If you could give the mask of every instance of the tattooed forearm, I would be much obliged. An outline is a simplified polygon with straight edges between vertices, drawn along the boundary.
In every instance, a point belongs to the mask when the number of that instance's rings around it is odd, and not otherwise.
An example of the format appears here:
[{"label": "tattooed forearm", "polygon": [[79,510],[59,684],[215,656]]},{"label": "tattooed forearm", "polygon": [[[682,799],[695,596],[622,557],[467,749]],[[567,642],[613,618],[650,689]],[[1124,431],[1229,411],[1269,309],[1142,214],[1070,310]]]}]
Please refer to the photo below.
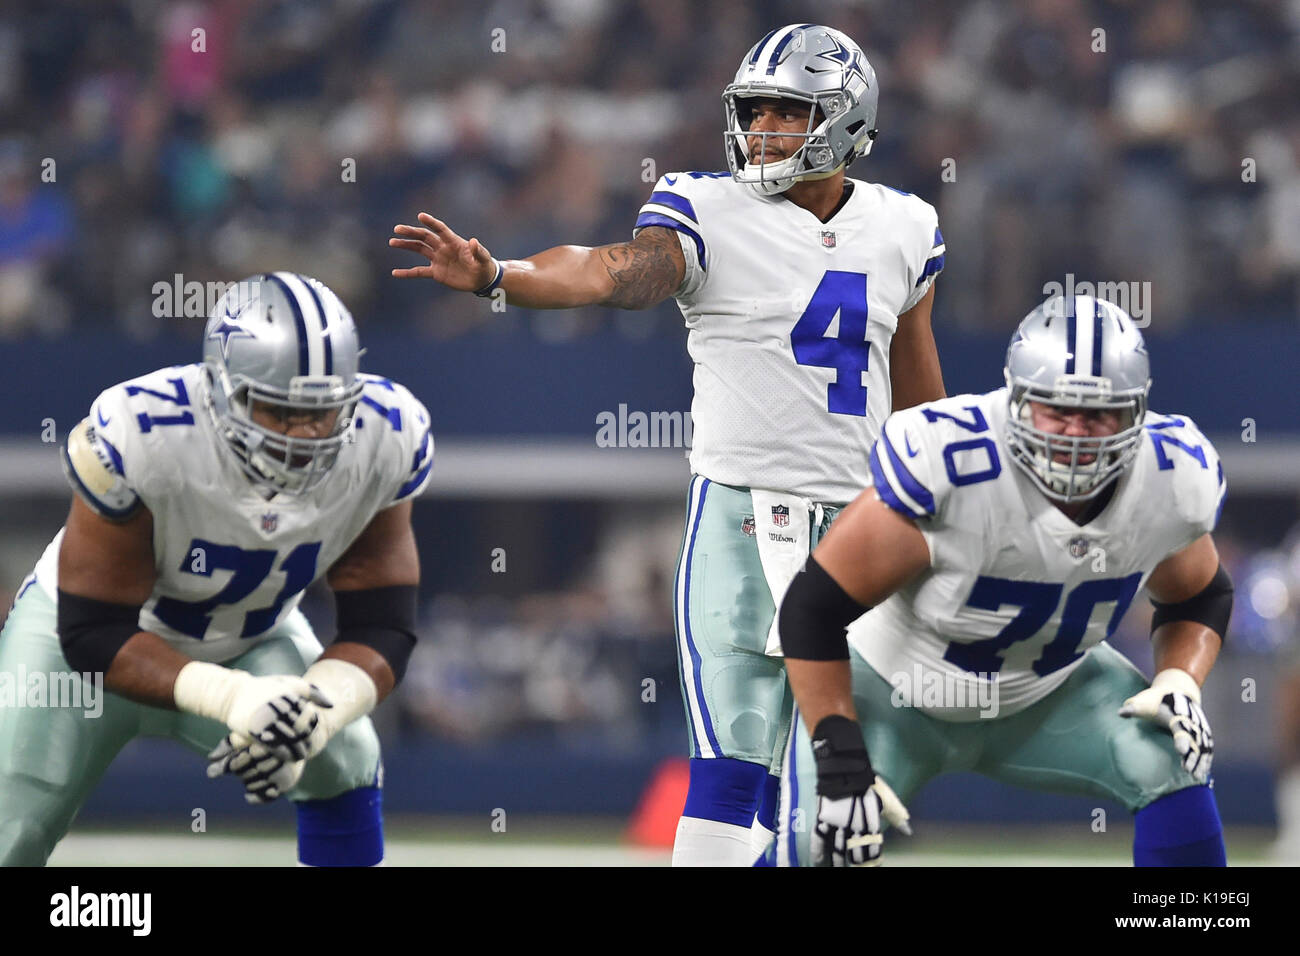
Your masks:
[{"label": "tattooed forearm", "polygon": [[685,273],[685,261],[677,238],[671,229],[660,227],[644,228],[631,242],[600,247],[597,251],[613,283],[613,289],[601,304],[626,309],[643,309],[669,298],[681,284]]}]

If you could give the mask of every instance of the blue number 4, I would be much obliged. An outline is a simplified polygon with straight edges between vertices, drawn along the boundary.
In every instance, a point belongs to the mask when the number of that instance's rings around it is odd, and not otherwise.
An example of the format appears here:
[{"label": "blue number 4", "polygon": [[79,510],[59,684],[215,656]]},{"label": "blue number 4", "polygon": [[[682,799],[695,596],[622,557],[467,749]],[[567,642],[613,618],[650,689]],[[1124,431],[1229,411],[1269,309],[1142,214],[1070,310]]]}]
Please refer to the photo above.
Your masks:
[{"label": "blue number 4", "polygon": [[[1004,605],[1020,606],[1020,612],[992,639],[967,643],[951,642],[943,658],[975,674],[991,674],[999,672],[1004,661],[1001,653],[1014,644],[1034,637],[1048,621],[1058,606],[1063,588],[1061,584],[1012,580],[980,575],[973,587],[966,606],[997,612]],[[1084,636],[1095,607],[1100,603],[1114,602],[1115,606],[1106,626],[1106,638],[1111,636],[1135,596],[1141,576],[1139,571],[1122,578],[1100,579],[1084,582],[1072,589],[1067,598],[1056,634],[1031,667],[1036,675],[1045,677],[1075,661],[1081,656],[1077,649]]]},{"label": "blue number 4", "polygon": [[[871,345],[867,339],[867,276],[862,273],[828,270],[816,288],[811,299],[790,334],[793,355],[798,364],[813,367],[834,369],[837,377],[827,388],[828,411],[832,413],[864,417],[867,409],[867,387],[862,384],[862,374],[868,370]],[[828,338],[826,334],[838,313],[839,319],[838,337]]]},{"label": "blue number 4", "polygon": [[[181,572],[210,577],[214,569],[234,572],[225,586],[204,601],[188,602],[166,596],[158,598],[153,613],[169,627],[196,639],[203,639],[212,619],[211,614],[220,605],[238,603],[256,591],[271,571],[277,552],[266,549],[246,550],[232,545],[221,545],[196,538],[191,541],[180,567]],[[280,569],[285,575],[285,583],[270,607],[248,611],[240,637],[258,636],[273,626],[287,600],[306,588],[314,578],[321,542],[298,544],[281,563]]]}]

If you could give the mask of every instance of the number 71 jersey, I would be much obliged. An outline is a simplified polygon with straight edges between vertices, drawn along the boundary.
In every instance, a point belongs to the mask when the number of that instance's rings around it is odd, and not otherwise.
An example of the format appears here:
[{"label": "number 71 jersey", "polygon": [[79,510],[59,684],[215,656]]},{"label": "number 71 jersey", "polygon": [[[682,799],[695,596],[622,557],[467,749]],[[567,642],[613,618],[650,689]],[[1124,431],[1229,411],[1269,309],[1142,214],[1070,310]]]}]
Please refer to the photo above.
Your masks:
[{"label": "number 71 jersey", "polygon": [[[429,480],[434,455],[428,412],[403,386],[378,376],[360,375],[364,388],[354,418],[353,441],[345,442],[335,463],[319,486],[304,495],[266,498],[256,490],[218,434],[203,402],[202,365],[165,368],[107,389],[94,401],[89,418],[70,435],[64,465],[76,490],[91,508],[111,518],[128,516],[141,503],[152,513],[156,586],[140,613],[140,627],[158,634],[191,658],[218,663],[239,656],[274,629],[297,606],[304,590],[338,560],[379,511],[419,494]],[[55,599],[61,531],[36,565],[36,582]]]},{"label": "number 71 jersey", "polygon": [[688,349],[694,364],[692,470],[720,483],[792,492],[825,503],[848,503],[867,482],[866,454],[891,408],[890,345],[900,317],[924,297],[944,263],[944,246],[933,207],[917,197],[875,184],[850,179],[851,194],[827,223],[781,196],[761,196],[726,173],[689,172],[663,175],[637,217],[636,228],[661,227],[676,230],[688,268],[676,296],[688,330]]},{"label": "number 71 jersey", "polygon": [[[1041,699],[1065,681],[1087,652],[1110,635],[1158,563],[1214,529],[1227,487],[1216,451],[1188,417],[1148,413],[1137,455],[1117,480],[1113,495],[1099,514],[1080,526],[1055,507],[1013,461],[1004,439],[1008,409],[1007,389],[983,395],[959,395],[891,415],[869,458],[876,495],[888,506],[915,521],[930,548],[931,568],[856,622],[848,631],[851,644],[898,692],[905,686],[916,697],[909,702],[944,720],[972,720],[979,716],[975,681],[997,681],[998,713],[1011,714]],[[936,691],[927,701],[922,694],[928,688]]]}]

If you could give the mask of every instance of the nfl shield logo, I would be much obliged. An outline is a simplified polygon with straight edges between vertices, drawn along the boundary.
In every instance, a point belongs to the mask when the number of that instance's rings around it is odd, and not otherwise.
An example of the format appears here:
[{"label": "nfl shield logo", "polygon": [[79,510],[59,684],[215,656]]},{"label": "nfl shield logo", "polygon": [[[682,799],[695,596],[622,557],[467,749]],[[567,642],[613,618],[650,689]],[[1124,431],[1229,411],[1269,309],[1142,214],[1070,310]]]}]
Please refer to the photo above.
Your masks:
[{"label": "nfl shield logo", "polygon": [[741,527],[742,533],[748,536],[754,536],[756,532],[754,516],[749,515],[744,517]]},{"label": "nfl shield logo", "polygon": [[789,523],[789,510],[788,506],[782,505],[772,506],[772,522],[778,527],[786,527]]},{"label": "nfl shield logo", "polygon": [[822,230],[820,234],[821,236],[821,244],[827,248],[836,248],[837,236],[835,232]]},{"label": "nfl shield logo", "polygon": [[1089,548],[1089,539],[1081,536],[1071,539],[1068,546],[1068,551],[1071,557],[1077,559],[1082,559],[1088,554]]},{"label": "nfl shield logo", "polygon": [[272,533],[276,530],[278,522],[278,515],[274,512],[266,512],[261,517],[261,528],[264,533]]}]

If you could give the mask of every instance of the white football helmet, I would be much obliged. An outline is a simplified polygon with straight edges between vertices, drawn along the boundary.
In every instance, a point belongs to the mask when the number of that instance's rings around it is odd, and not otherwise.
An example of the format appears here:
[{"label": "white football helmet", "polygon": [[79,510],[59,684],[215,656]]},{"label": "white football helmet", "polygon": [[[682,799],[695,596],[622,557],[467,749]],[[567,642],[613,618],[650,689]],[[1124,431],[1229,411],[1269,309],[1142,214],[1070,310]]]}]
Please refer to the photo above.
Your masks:
[{"label": "white football helmet", "polygon": [[[1009,345],[1004,373],[1009,391],[1008,446],[1014,460],[1046,496],[1060,502],[1074,502],[1093,498],[1133,460],[1139,448],[1151,380],[1144,338],[1131,317],[1114,303],[1078,294],[1070,299],[1058,295],[1038,307],[1021,322]],[[1119,431],[1107,437],[1065,436],[1034,428],[1031,401],[1065,408],[1116,409],[1121,417]],[[1056,458],[1067,455],[1068,462]]]},{"label": "white football helmet", "polygon": [[[363,386],[357,375],[361,349],[352,316],[333,292],[317,280],[287,271],[248,278],[232,285],[216,304],[206,326],[204,345],[204,403],[218,432],[252,482],[272,492],[296,495],[311,491],[327,476],[352,428],[353,414]],[[329,434],[318,438],[290,437],[252,420],[253,402],[272,416],[335,415]]]},{"label": "white football helmet", "polygon": [[[876,132],[878,89],[875,72],[856,43],[839,30],[812,24],[791,24],[772,31],[748,51],[732,83],[722,91],[727,123],[723,144],[732,178],[767,196],[784,192],[798,181],[825,177],[870,151]],[[748,133],[753,108],[747,101],[761,98],[793,99],[810,106],[808,128],[802,133]],[[802,138],[804,142],[796,154],[777,162],[756,162],[765,152],[768,137]],[[751,157],[748,142],[750,135],[762,136],[758,154]]]}]

